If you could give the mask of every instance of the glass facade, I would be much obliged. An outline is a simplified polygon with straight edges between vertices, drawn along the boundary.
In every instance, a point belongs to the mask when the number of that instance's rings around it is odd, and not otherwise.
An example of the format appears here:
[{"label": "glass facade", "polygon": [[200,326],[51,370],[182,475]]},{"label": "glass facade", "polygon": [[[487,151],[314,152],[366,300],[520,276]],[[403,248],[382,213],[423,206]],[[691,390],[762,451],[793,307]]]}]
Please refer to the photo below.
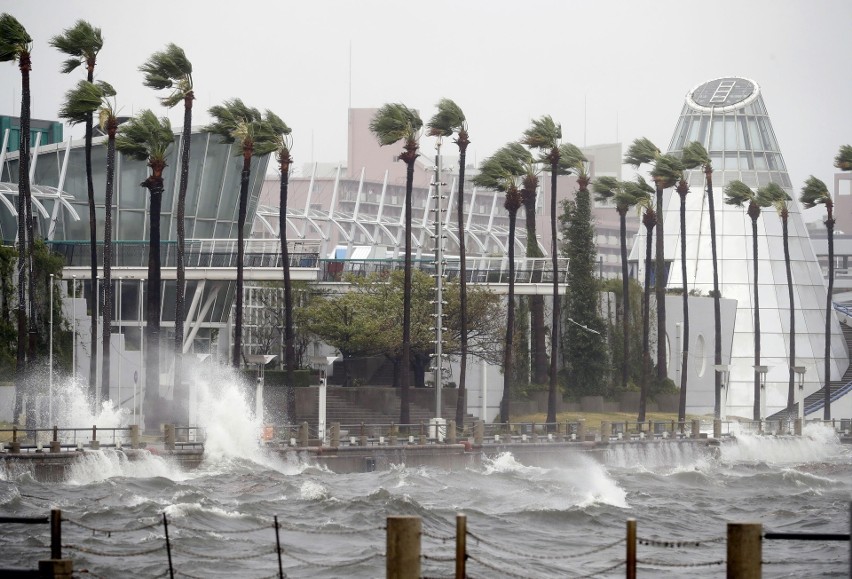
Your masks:
[{"label": "glass facade", "polygon": [[[740,180],[755,189],[774,181],[790,195],[788,225],[789,247],[795,296],[796,366],[805,366],[804,395],[809,394],[821,388],[825,380],[823,351],[824,345],[826,289],[822,272],[811,245],[797,199],[799,187],[793,188],[758,85],[747,79],[728,77],[707,82],[693,89],[687,97],[670,144],[669,153],[679,154],[688,142],[697,141],[704,145],[712,158],[720,290],[722,297],[738,300],[731,352],[723,352],[723,363],[730,356],[730,384],[727,406],[727,414],[752,417],[754,391],[753,260],[751,221],[745,209],[724,204],[724,186],[734,180]],[[761,364],[769,367],[767,378],[767,411],[769,415],[786,407],[788,389],[790,332],[788,291],[783,248],[781,220],[773,207],[763,209],[757,223],[758,245],[758,283],[761,331]],[[691,190],[686,199],[686,233],[687,287],[707,295],[713,290],[709,213],[703,170],[686,173]],[[680,198],[669,189],[664,211],[666,260],[679,265],[670,268],[668,287],[682,287],[679,215]],[[847,368],[849,359],[839,325],[832,315],[833,348],[831,379],[839,379]],[[644,247],[644,232],[640,232],[639,247]]]}]

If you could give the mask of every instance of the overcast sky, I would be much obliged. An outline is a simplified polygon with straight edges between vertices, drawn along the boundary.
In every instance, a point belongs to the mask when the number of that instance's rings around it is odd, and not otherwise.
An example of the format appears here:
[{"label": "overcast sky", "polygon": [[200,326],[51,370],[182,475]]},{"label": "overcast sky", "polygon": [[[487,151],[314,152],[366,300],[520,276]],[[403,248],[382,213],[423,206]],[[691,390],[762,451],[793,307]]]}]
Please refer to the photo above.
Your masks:
[{"label": "overcast sky", "polygon": [[[701,83],[722,76],[745,76],[759,83],[795,189],[812,173],[831,184],[833,158],[841,144],[852,143],[852,77],[847,69],[852,48],[852,0],[694,0],[480,1],[431,0],[427,2],[371,0],[236,1],[148,0],[138,3],[95,0],[0,0],[0,11],[13,14],[33,36],[32,117],[54,120],[65,93],[85,73],[59,74],[62,56],[48,45],[48,39],[82,18],[102,28],[105,43],[95,74],[115,86],[123,115],[151,107],[180,127],[182,110],[165,111],[157,102],[155,92],[144,87],[137,67],[169,41],[182,46],[193,64],[197,99],[193,124],[208,122],[207,108],[236,96],[250,105],[276,111],[293,129],[295,162],[346,160],[347,107],[376,107],[386,102],[403,102],[429,119],[439,98],[452,98],[466,111],[472,143],[467,157],[479,161],[504,143],[517,138],[533,118],[548,113],[563,125],[564,140],[587,145],[648,137],[664,150],[668,147],[686,92]],[[0,114],[20,114],[20,77],[17,66],[4,62],[0,66]],[[423,139],[424,150],[431,151],[431,141]]]}]

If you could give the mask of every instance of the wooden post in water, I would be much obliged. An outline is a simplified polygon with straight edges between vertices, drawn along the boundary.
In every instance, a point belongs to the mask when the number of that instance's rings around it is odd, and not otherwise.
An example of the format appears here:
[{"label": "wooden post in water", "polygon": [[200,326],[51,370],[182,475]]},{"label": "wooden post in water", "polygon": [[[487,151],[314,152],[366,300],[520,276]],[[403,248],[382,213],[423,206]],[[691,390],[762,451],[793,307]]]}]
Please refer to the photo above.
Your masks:
[{"label": "wooden post in water", "polygon": [[57,453],[61,452],[61,444],[58,439],[58,427],[54,425],[53,428],[53,434],[52,439],[50,443],[50,453]]},{"label": "wooden post in water", "polygon": [[714,419],[713,424],[713,438],[719,440],[722,436],[722,423],[720,419]]},{"label": "wooden post in water", "polygon": [[585,441],[585,422],[582,420],[580,420],[577,425],[577,440],[581,442]]},{"label": "wooden post in water", "polygon": [[386,579],[419,579],[421,575],[421,518],[414,516],[388,516],[387,521],[386,569]]},{"label": "wooden post in water", "polygon": [[298,445],[301,447],[307,447],[309,442],[309,428],[307,422],[302,422],[299,427],[298,440]]},{"label": "wooden post in water", "polygon": [[456,420],[447,420],[447,424],[446,427],[447,431],[446,436],[446,442],[449,444],[456,444],[457,440],[456,424]]},{"label": "wooden post in water", "polygon": [[456,549],[455,572],[455,579],[466,579],[466,560],[467,556],[466,549],[466,515],[462,514],[457,514],[456,520],[457,524],[456,531]]},{"label": "wooden post in water", "polygon": [[691,438],[692,438],[696,439],[700,437],[700,419],[693,419],[692,422],[692,427]]},{"label": "wooden post in water", "polygon": [[89,445],[92,450],[98,450],[99,448],[99,442],[97,439],[97,426],[93,424],[92,431],[92,437],[90,441],[90,445]]},{"label": "wooden post in water", "polygon": [[803,420],[800,418],[796,418],[794,421],[794,435],[799,436],[803,435],[802,434]]},{"label": "wooden post in water", "polygon": [[368,438],[366,432],[366,427],[364,422],[361,422],[360,426],[359,443],[360,447],[366,447],[368,443]]},{"label": "wooden post in water", "polygon": [[399,437],[398,427],[395,423],[391,423],[389,433],[389,446],[398,446],[398,435]]},{"label": "wooden post in water", "polygon": [[762,525],[758,523],[729,523],[727,527],[727,579],[761,579],[762,541]]},{"label": "wooden post in water", "polygon": [[139,425],[130,425],[130,434],[131,448],[136,449],[140,448],[140,440]]},{"label": "wooden post in water", "polygon": [[426,445],[427,441],[425,427],[423,420],[422,422],[421,420],[420,424],[419,445],[424,446]]},{"label": "wooden post in water", "polygon": [[57,509],[52,509],[51,512],[50,522],[51,526],[51,559],[61,559],[61,510]]},{"label": "wooden post in water", "polygon": [[629,518],[627,521],[626,554],[626,579],[636,579],[636,558],[637,524],[635,519]]},{"label": "wooden post in water", "polygon": [[483,445],[484,433],[484,420],[477,420],[474,425],[474,445],[479,446]]}]

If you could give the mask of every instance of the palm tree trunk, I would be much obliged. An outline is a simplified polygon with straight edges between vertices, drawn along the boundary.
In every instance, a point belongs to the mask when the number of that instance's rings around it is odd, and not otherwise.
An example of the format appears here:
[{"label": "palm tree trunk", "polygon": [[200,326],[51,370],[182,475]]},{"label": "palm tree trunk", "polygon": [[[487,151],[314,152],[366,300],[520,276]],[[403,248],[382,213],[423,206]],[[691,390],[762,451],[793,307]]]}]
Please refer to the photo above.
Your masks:
[{"label": "palm tree trunk", "polygon": [[550,201],[551,235],[552,291],[551,349],[548,397],[548,406],[546,422],[551,425],[556,422],[558,355],[558,349],[560,330],[561,301],[559,291],[558,257],[557,218],[557,170],[560,156],[559,149],[554,146],[549,156],[551,164],[551,197]]},{"label": "palm tree trunk", "polygon": [[752,211],[752,205],[757,209],[757,214],[751,217],[752,224],[753,260],[753,268],[754,320],[754,364],[755,368],[754,383],[754,403],[753,412],[755,421],[761,420],[760,411],[760,400],[761,396],[760,379],[760,374],[757,368],[760,364],[761,359],[760,342],[760,316],[758,282],[758,249],[757,226],[757,217],[759,214],[759,208],[752,204],[749,208],[750,216]]},{"label": "palm tree trunk", "polygon": [[160,221],[163,189],[162,178],[151,176],[143,184],[150,192],[149,224],[150,234],[148,265],[148,278],[146,300],[146,312],[145,369],[146,375],[144,400],[145,431],[150,432],[159,432],[158,422],[161,417],[158,414],[160,379],[159,350],[160,342],[161,266],[160,241],[161,231]]},{"label": "palm tree trunk", "polygon": [[680,228],[681,262],[683,313],[683,347],[681,355],[680,389],[678,419],[679,423],[684,423],[686,415],[686,404],[688,375],[689,323],[688,291],[687,276],[686,247],[686,241],[685,237],[686,231],[686,196],[688,189],[683,192],[679,192],[681,202],[680,207]]},{"label": "palm tree trunk", "polygon": [[15,380],[16,386],[13,422],[17,422],[23,410],[23,399],[27,385],[27,354],[29,333],[26,306],[28,267],[26,208],[28,204],[29,176],[30,97],[29,88],[29,56],[22,54],[20,62],[22,81],[19,156],[19,190],[17,207],[18,215],[18,300],[17,322],[18,331]]},{"label": "palm tree trunk", "polygon": [[788,236],[788,213],[786,209],[782,209],[782,231],[786,273],[788,289],[790,329],[790,345],[789,376],[787,404],[788,420],[792,420],[794,415],[795,395],[795,373],[794,369],[796,365],[796,346],[795,313],[794,292],[789,249]]},{"label": "palm tree trunk", "polygon": [[288,423],[293,423],[295,419],[295,387],[294,372],[296,363],[295,358],[292,295],[292,286],[286,225],[286,215],[288,203],[289,166],[290,160],[281,163],[279,211],[279,232],[282,250],[282,261],[284,282],[285,330],[285,410]]},{"label": "palm tree trunk", "polygon": [[112,262],[112,206],[115,166],[115,134],[117,127],[117,120],[113,116],[108,122],[108,135],[105,201],[103,275],[103,304],[102,313],[103,317],[102,336],[102,358],[100,402],[104,402],[110,399],[110,363],[112,308],[111,266]]},{"label": "palm tree trunk", "polygon": [[246,222],[250,170],[251,152],[245,152],[241,179],[238,219],[237,273],[236,288],[236,297],[234,339],[232,358],[232,364],[233,368],[239,368],[241,364],[242,334],[243,317],[244,255],[245,222]]},{"label": "palm tree trunk", "polygon": [[830,408],[831,400],[831,367],[830,363],[831,357],[831,328],[832,308],[834,277],[834,229],[833,206],[830,198],[826,204],[828,214],[826,224],[828,239],[828,249],[829,271],[826,304],[825,327],[824,370],[824,420],[831,420],[831,412]]},{"label": "palm tree trunk", "polygon": [[[707,184],[707,194],[709,213],[713,278],[714,332],[714,363],[717,367],[722,364],[721,323],[721,313],[717,255],[716,234],[716,223],[712,179],[712,167],[705,166],[705,176]],[[717,370],[714,374],[714,418],[721,418],[721,374]]]},{"label": "palm tree trunk", "polygon": [[655,293],[657,316],[657,380],[661,382],[667,378],[667,350],[666,327],[665,294],[667,278],[666,273],[664,247],[664,225],[663,190],[659,185],[656,187],[657,229],[655,260]]},{"label": "palm tree trunk", "polygon": [[621,385],[622,391],[627,391],[629,360],[629,293],[628,260],[626,238],[626,221],[627,207],[618,209],[620,221],[620,239],[622,282],[622,330],[623,334],[621,376]]},{"label": "palm tree trunk", "polygon": [[652,240],[655,221],[652,214],[646,213],[646,244],[644,290],[643,295],[643,351],[642,382],[640,391],[639,406],[637,421],[644,422],[645,418],[651,368],[650,345],[650,282],[651,270],[650,266],[652,255]]},{"label": "palm tree trunk", "polygon": [[510,401],[511,382],[513,374],[513,342],[515,313],[514,292],[514,279],[515,275],[514,256],[515,233],[517,210],[509,210],[508,250],[509,272],[507,307],[507,326],[505,334],[503,385],[503,393],[500,404],[500,419],[501,423],[508,423],[510,416]]},{"label": "palm tree trunk", "polygon": [[416,155],[413,150],[409,150],[410,145],[407,145],[404,159],[407,165],[406,178],[405,211],[405,245],[404,268],[403,317],[403,335],[401,369],[400,400],[400,424],[410,424],[410,407],[409,395],[411,371],[411,313],[412,291],[411,231],[412,225],[412,195],[414,171],[414,166]]},{"label": "palm tree trunk", "polygon": [[[98,276],[97,251],[97,224],[92,167],[93,113],[88,113],[86,117],[85,138],[85,162],[89,216],[90,242],[91,278],[88,301],[92,314],[90,318],[90,350],[91,354],[89,360],[89,397],[93,404],[97,399],[96,384],[97,356],[93,353],[97,352],[98,323],[97,318],[94,314],[96,301],[98,297],[96,291]],[[93,82],[93,68],[89,67],[87,75],[88,82]]]},{"label": "palm tree trunk", "polygon": [[[539,384],[543,383],[547,380],[548,362],[546,348],[544,313],[544,297],[536,295],[528,298],[531,323],[530,329],[532,348],[531,356],[532,360],[532,382]],[[526,183],[522,194],[524,208],[527,239],[526,248],[526,256],[532,258],[543,257],[538,245],[535,209],[536,197],[537,179],[533,179],[530,183]],[[540,272],[535,272],[531,281],[536,282],[540,281]]]},{"label": "palm tree trunk", "polygon": [[[34,239],[34,225],[32,213],[32,207],[31,186],[29,178],[29,158],[31,146],[30,135],[31,104],[30,81],[31,60],[29,52],[25,52],[20,55],[20,66],[22,80],[21,137],[22,143],[25,147],[27,162],[25,168],[21,163],[21,156],[19,156],[19,166],[22,171],[26,171],[22,178],[24,188],[18,192],[24,196],[26,219],[26,255],[29,302],[28,333],[29,337],[27,358],[29,366],[35,361],[37,334],[36,306],[33,261],[35,252]],[[34,408],[31,402],[28,406],[27,417],[29,427],[35,419]]]},{"label": "palm tree trunk", "polygon": [[460,151],[459,162],[459,183],[457,207],[460,271],[459,279],[460,293],[460,363],[457,404],[456,409],[456,425],[458,430],[463,431],[464,425],[464,417],[466,413],[466,372],[468,348],[467,292],[466,251],[465,247],[464,214],[464,187],[466,152],[468,142],[466,133],[460,133],[457,142]]},{"label": "palm tree trunk", "polygon": [[[184,99],[184,115],[182,135],[181,165],[177,205],[177,248],[175,310],[174,373],[174,392],[176,411],[181,413],[179,419],[186,419],[188,424],[188,411],[189,405],[188,394],[183,387],[183,351],[185,312],[185,265],[184,261],[185,251],[185,211],[190,155],[193,92],[188,92]],[[181,406],[185,406],[182,412]]]}]

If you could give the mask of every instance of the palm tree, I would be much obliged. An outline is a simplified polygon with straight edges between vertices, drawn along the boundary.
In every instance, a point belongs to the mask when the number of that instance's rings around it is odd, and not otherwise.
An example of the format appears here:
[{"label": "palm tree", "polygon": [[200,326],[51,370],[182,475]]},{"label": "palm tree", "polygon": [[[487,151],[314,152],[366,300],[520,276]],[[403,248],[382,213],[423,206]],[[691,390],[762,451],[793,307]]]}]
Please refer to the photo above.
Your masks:
[{"label": "palm tree", "polygon": [[665,189],[674,186],[680,178],[683,168],[679,159],[670,155],[661,155],[660,151],[648,138],[639,138],[632,143],[624,159],[625,164],[630,164],[638,169],[640,165],[653,163],[651,174],[656,189],[657,231],[655,258],[655,288],[658,332],[657,339],[657,378],[660,382],[667,377],[666,348],[666,333],[665,288],[667,281],[664,247],[663,194]]},{"label": "palm tree", "polygon": [[828,266],[829,270],[827,284],[825,323],[824,377],[824,420],[831,420],[830,406],[831,402],[831,390],[830,385],[831,379],[830,366],[831,354],[831,328],[834,274],[834,230],[835,220],[833,214],[833,199],[825,183],[812,175],[806,181],[801,191],[799,199],[805,209],[809,209],[821,204],[825,205],[827,216],[825,223],[827,232],[828,252]]},{"label": "palm tree", "polygon": [[511,146],[507,145],[482,162],[479,173],[473,180],[475,185],[506,193],[506,199],[504,205],[509,214],[508,249],[509,275],[507,305],[507,324],[505,336],[503,366],[503,393],[500,405],[500,421],[504,423],[509,421],[509,407],[511,380],[513,373],[513,348],[515,311],[514,294],[514,279],[515,275],[514,258],[515,232],[517,214],[522,202],[516,179],[525,173],[523,166],[512,152]]},{"label": "palm tree", "polygon": [[852,146],[848,145],[844,145],[840,147],[838,154],[835,157],[835,161],[834,166],[842,171],[852,171]]},{"label": "palm tree", "polygon": [[547,423],[551,424],[556,422],[557,379],[558,365],[558,347],[560,332],[560,302],[558,266],[557,217],[557,179],[560,172],[559,168],[562,151],[560,147],[560,141],[562,136],[561,125],[554,122],[551,116],[546,115],[533,121],[531,125],[524,133],[521,139],[522,143],[532,148],[540,150],[546,156],[544,160],[550,165],[551,181],[550,185],[551,191],[550,209],[551,225],[552,306],[551,335],[551,353],[549,377]]},{"label": "palm tree", "polygon": [[629,284],[626,221],[626,216],[628,212],[639,200],[630,194],[624,184],[613,177],[603,176],[596,179],[592,186],[597,202],[614,202],[620,221],[620,238],[622,281],[622,320],[623,342],[622,346],[623,354],[621,373],[621,387],[623,391],[627,391],[629,360]]},{"label": "palm tree", "polygon": [[423,123],[417,111],[399,103],[388,103],[379,108],[370,123],[370,128],[382,146],[391,145],[404,140],[403,151],[399,158],[407,165],[404,225],[405,227],[403,313],[403,327],[400,394],[400,424],[410,424],[409,401],[409,391],[411,360],[411,241],[412,215],[412,195],[414,171],[414,164],[418,156],[419,138]]},{"label": "palm tree", "polygon": [[755,192],[742,182],[735,179],[725,187],[725,204],[741,207],[747,205],[747,213],[751,220],[752,226],[753,280],[753,294],[754,304],[753,308],[754,324],[754,399],[753,416],[755,421],[761,420],[760,411],[760,374],[758,370],[761,361],[760,318],[758,283],[758,262],[757,221],[761,212],[761,208],[769,207],[772,203],[761,191]]},{"label": "palm tree", "polygon": [[[709,213],[710,236],[713,276],[714,326],[714,363],[718,369],[722,363],[721,322],[721,311],[716,238],[716,222],[712,178],[713,169],[710,157],[705,148],[698,142],[692,141],[685,146],[682,153],[682,161],[686,169],[691,169],[701,166],[705,175],[706,188]],[[721,373],[716,370],[714,378],[714,418],[721,418]]]},{"label": "palm tree", "polygon": [[689,311],[688,298],[689,294],[687,280],[686,239],[686,196],[689,192],[688,182],[681,176],[676,185],[676,190],[680,198],[680,239],[681,261],[682,289],[683,317],[683,328],[681,360],[680,385],[678,417],[678,421],[681,425],[685,425],[686,407],[689,349]]},{"label": "palm tree", "polygon": [[263,117],[258,109],[249,107],[238,98],[210,108],[208,112],[215,120],[212,124],[205,126],[203,130],[220,136],[224,144],[237,144],[237,154],[243,157],[238,215],[237,271],[234,340],[232,365],[238,369],[241,360],[243,309],[244,243],[248,201],[248,191],[252,157],[266,155],[276,150],[278,135],[266,118]]},{"label": "palm tree", "polygon": [[192,65],[181,48],[170,42],[163,51],[155,52],[139,69],[144,75],[144,85],[157,90],[170,90],[169,94],[160,98],[161,103],[170,109],[182,101],[184,105],[184,118],[182,134],[181,165],[177,203],[177,257],[176,270],[174,368],[174,392],[177,400],[183,391],[182,380],[182,362],[184,333],[185,267],[184,263],[185,243],[185,207],[189,168],[191,136],[192,109],[194,97],[194,86],[192,76]]},{"label": "palm tree", "polygon": [[165,118],[158,119],[151,110],[143,110],[140,114],[123,125],[116,141],[116,148],[125,155],[136,160],[146,161],[152,173],[141,185],[150,193],[149,220],[150,237],[148,263],[147,321],[145,341],[146,359],[146,379],[144,399],[146,430],[150,431],[154,426],[154,416],[160,389],[159,370],[159,347],[161,291],[160,260],[160,219],[163,188],[163,172],[166,166],[167,153],[174,140],[174,136],[169,120]]},{"label": "palm tree", "polygon": [[650,349],[650,267],[653,232],[657,224],[657,218],[652,195],[655,191],[641,176],[637,176],[635,181],[623,183],[623,187],[626,193],[636,200],[636,206],[643,211],[642,222],[646,229],[646,244],[643,292],[643,328],[642,332],[643,340],[643,359],[639,406],[637,422],[644,422],[645,418],[651,366]]},{"label": "palm tree", "polygon": [[[100,29],[83,20],[78,20],[74,26],[63,31],[61,35],[54,36],[50,41],[50,45],[69,57],[63,64],[62,72],[68,74],[81,65],[86,67],[86,80],[91,84],[94,80],[94,71],[99,53],[103,46],[103,39]],[[85,114],[83,119],[66,119],[73,124],[85,122],[85,163],[89,219],[91,274],[91,282],[89,288],[89,303],[94,304],[97,298],[95,294],[98,274],[97,259],[97,222],[95,205],[92,163],[93,111]],[[96,400],[96,372],[97,356],[91,355],[90,360],[89,385],[89,395],[91,400]],[[97,352],[97,316],[91,316],[91,352]]]},{"label": "palm tree", "polygon": [[459,149],[459,169],[457,203],[457,220],[459,249],[460,327],[460,366],[458,382],[458,393],[456,411],[456,425],[459,430],[463,430],[466,411],[466,373],[468,346],[467,287],[464,209],[464,193],[466,150],[470,142],[464,113],[454,101],[444,98],[437,105],[438,111],[428,122],[428,134],[439,138],[457,135],[454,141]]},{"label": "palm tree", "polygon": [[34,337],[29,335],[26,307],[27,280],[31,275],[32,242],[27,252],[27,240],[32,241],[32,228],[29,173],[30,125],[30,97],[29,76],[31,69],[31,59],[32,39],[17,19],[7,13],[2,13],[0,17],[0,62],[18,62],[22,82],[20,123],[19,174],[19,190],[17,206],[18,218],[18,302],[17,321],[18,331],[15,382],[16,387],[14,415],[13,420],[17,421],[22,409],[23,396],[26,385],[27,348],[28,336],[31,347],[34,343]]},{"label": "palm tree", "polygon": [[787,408],[788,420],[792,420],[794,412],[795,398],[796,339],[794,290],[790,260],[788,228],[789,207],[788,202],[792,199],[781,187],[772,181],[757,192],[769,199],[781,218],[782,224],[782,233],[788,291],[790,330],[789,375]]},{"label": "palm tree", "polygon": [[98,111],[100,129],[107,133],[107,156],[105,202],[103,266],[102,349],[101,387],[100,398],[101,402],[109,400],[110,374],[110,351],[112,304],[111,271],[112,251],[112,203],[115,167],[115,145],[118,123],[115,99],[116,91],[110,84],[102,81],[95,83],[81,80],[75,88],[67,92],[65,102],[59,113],[60,117],[75,123],[83,122]]},{"label": "palm tree", "polygon": [[295,357],[292,288],[289,252],[286,227],[287,223],[288,191],[290,167],[293,161],[291,154],[292,146],[291,129],[274,113],[267,111],[267,120],[273,125],[273,129],[278,135],[276,150],[276,159],[279,165],[280,179],[279,214],[279,234],[282,251],[282,262],[284,282],[285,344],[285,410],[288,421],[293,424],[295,417],[295,385],[294,374],[296,363]]}]

